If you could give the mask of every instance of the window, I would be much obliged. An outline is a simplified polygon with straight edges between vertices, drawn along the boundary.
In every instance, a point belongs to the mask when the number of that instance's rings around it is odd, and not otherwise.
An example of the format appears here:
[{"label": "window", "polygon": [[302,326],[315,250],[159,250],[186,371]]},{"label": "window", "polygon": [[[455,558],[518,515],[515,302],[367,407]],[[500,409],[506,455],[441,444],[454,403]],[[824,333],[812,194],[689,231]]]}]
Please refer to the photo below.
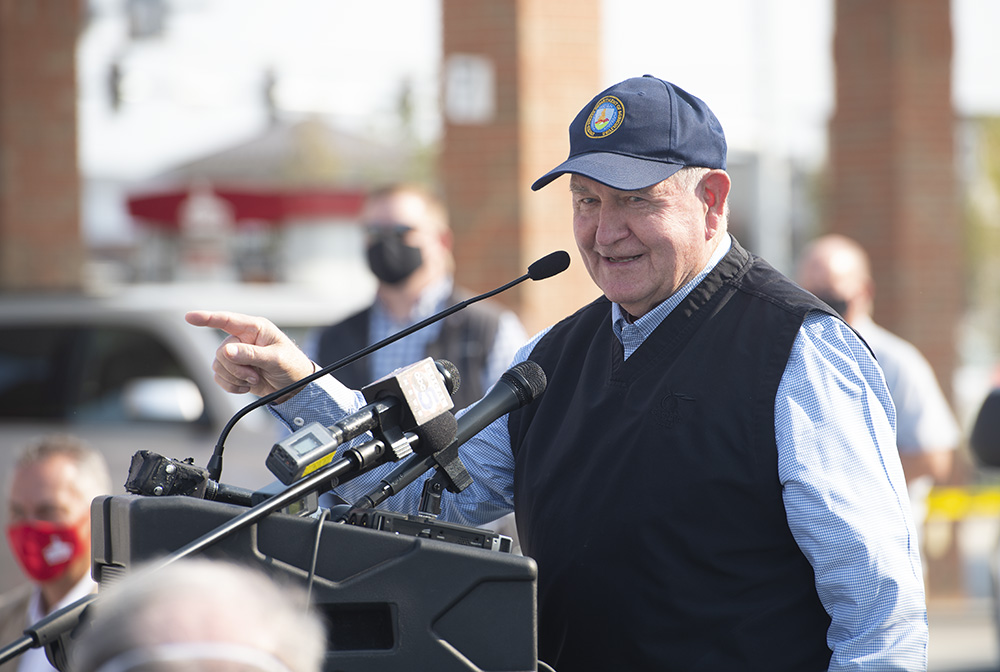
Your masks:
[{"label": "window", "polygon": [[18,417],[44,419],[56,419],[66,416],[69,391],[67,373],[72,367],[71,363],[80,331],[74,328],[56,329],[44,327],[14,327],[0,330],[0,417]]},{"label": "window", "polygon": [[117,423],[131,422],[124,403],[124,392],[129,383],[137,379],[160,378],[189,378],[172,352],[150,333],[127,327],[85,327],[66,325],[39,327],[13,327],[0,329],[0,418],[57,419],[88,422]]}]

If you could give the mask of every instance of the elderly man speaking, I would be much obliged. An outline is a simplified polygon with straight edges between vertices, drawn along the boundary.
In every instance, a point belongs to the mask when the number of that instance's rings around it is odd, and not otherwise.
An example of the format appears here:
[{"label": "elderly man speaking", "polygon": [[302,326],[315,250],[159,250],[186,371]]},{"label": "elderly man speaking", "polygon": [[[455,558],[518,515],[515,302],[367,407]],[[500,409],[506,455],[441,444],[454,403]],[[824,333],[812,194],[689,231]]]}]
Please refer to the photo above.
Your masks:
[{"label": "elderly man speaking", "polygon": [[[589,100],[570,125],[570,157],[532,185],[535,190],[568,173],[574,233],[581,257],[603,296],[534,337],[514,358],[540,363],[549,383],[540,399],[495,421],[461,447],[461,456],[475,483],[443,501],[445,519],[476,526],[515,509],[523,552],[538,564],[538,641],[540,658],[561,672],[592,670],[722,671],[915,670],[926,669],[927,622],[919,556],[894,434],[895,412],[881,372],[869,349],[831,309],[746,250],[726,231],[731,177],[725,172],[727,145],[721,125],[705,102],[667,81],[646,75],[618,83]],[[268,321],[230,313],[189,312],[194,325],[222,328],[230,334],[213,364],[218,384],[232,392],[270,393],[313,372],[313,363]],[[310,384],[271,409],[292,428],[313,420],[328,424],[357,408],[360,397],[334,381]],[[381,477],[378,472],[347,483],[341,495],[351,502]],[[412,486],[386,503],[402,510],[416,510],[420,492]]]}]

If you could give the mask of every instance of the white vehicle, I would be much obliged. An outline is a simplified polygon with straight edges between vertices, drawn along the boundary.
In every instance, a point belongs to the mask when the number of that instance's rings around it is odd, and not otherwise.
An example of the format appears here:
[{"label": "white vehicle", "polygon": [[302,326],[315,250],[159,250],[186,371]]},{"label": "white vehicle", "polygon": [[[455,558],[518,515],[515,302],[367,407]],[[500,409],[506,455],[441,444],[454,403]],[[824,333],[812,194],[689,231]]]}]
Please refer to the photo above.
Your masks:
[{"label": "white vehicle", "polygon": [[[15,454],[27,441],[52,432],[68,432],[83,438],[106,455],[117,492],[122,494],[133,454],[144,449],[173,459],[193,458],[194,464],[205,468],[227,422],[257,397],[227,394],[214,383],[211,364],[223,333],[187,324],[182,315],[191,309],[228,310],[267,317],[296,339],[308,328],[335,322],[365,305],[371,298],[353,288],[355,296],[306,295],[302,289],[276,286],[176,286],[137,286],[99,295],[74,296],[30,295],[0,297],[0,470],[9,475]],[[265,408],[257,408],[238,421],[226,439],[220,483],[254,490],[275,480],[263,464],[274,441],[288,433]],[[0,591],[23,581],[4,543],[0,545]]]}]

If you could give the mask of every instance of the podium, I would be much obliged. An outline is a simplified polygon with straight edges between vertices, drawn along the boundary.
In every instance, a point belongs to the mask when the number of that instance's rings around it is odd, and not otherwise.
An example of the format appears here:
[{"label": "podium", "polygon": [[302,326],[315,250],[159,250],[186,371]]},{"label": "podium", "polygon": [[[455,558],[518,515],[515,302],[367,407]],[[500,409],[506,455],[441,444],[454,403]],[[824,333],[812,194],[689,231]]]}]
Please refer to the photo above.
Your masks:
[{"label": "podium", "polygon": [[[416,536],[409,536],[304,517],[275,513],[210,545],[200,555],[254,565],[273,576],[306,585],[319,534],[319,545],[311,591],[315,606],[327,621],[328,639],[324,670],[331,672],[469,672],[521,672],[537,670],[536,565],[530,558]],[[102,588],[112,584],[134,568],[181,548],[247,510],[240,506],[182,496],[152,497],[117,495],[100,497],[92,504],[93,576]]]}]

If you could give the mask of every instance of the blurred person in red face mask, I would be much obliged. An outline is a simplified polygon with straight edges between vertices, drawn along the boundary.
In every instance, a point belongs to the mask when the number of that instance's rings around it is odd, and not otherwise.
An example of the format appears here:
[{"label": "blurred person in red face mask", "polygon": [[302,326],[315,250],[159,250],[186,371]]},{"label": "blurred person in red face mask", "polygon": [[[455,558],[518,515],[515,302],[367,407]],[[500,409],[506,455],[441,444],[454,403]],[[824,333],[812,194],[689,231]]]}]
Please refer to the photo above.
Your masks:
[{"label": "blurred person in red face mask", "polygon": [[[90,575],[91,553],[90,505],[94,498],[111,491],[110,476],[103,456],[79,439],[68,435],[50,435],[42,438],[24,448],[9,479],[6,492],[7,516],[6,536],[11,551],[30,583],[0,597],[0,643],[6,644],[20,637],[26,627],[58,609],[69,605],[97,588]],[[34,648],[0,667],[0,672],[30,672],[55,670],[48,661],[43,648]]]}]

